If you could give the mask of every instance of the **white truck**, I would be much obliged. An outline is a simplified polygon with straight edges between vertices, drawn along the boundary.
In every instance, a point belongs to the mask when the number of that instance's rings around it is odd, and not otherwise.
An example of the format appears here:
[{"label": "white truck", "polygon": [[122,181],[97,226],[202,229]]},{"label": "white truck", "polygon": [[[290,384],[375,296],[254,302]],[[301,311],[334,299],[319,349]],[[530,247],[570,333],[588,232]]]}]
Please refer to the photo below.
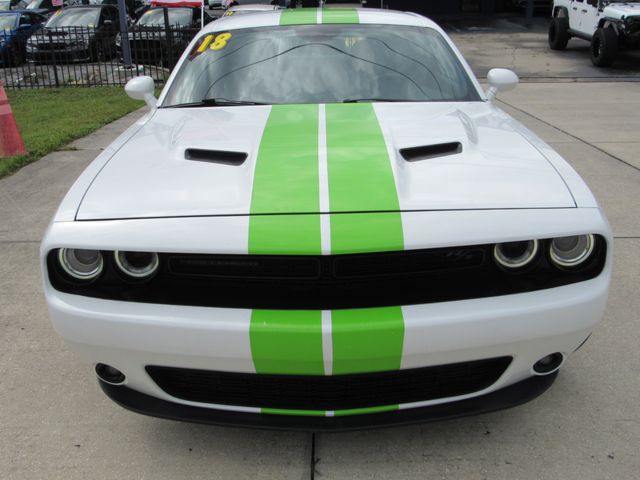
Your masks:
[{"label": "white truck", "polygon": [[614,61],[619,51],[640,48],[640,2],[600,0],[554,0],[552,18],[549,30],[549,47],[554,50],[561,50],[565,49],[570,38],[575,37],[589,41],[591,45],[590,51],[593,64],[600,67],[610,66]]}]

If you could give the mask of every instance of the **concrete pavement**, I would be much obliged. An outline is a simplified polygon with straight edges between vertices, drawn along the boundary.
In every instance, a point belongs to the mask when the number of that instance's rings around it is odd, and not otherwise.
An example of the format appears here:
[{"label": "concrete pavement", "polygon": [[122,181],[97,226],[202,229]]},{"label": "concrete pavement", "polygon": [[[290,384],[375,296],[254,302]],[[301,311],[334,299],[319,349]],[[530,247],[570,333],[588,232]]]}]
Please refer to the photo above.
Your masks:
[{"label": "concrete pavement", "polygon": [[566,50],[562,51],[553,51],[548,48],[547,35],[549,19],[544,17],[534,18],[532,24],[521,18],[491,17],[452,22],[444,20],[439,22],[447,31],[471,64],[479,77],[485,77],[490,68],[499,67],[514,69],[521,78],[530,81],[544,81],[551,78],[554,83],[562,81],[598,81],[615,79],[629,81],[636,81],[640,79],[640,51],[622,52],[610,68],[598,68],[592,65],[589,55],[589,42],[575,38],[570,40]]},{"label": "concrete pavement", "polygon": [[[500,105],[557,149],[583,176],[606,210],[616,235],[613,285],[605,318],[589,342],[567,362],[554,386],[539,399],[518,408],[486,415],[426,425],[351,433],[318,435],[246,430],[186,424],[144,417],[125,411],[103,396],[89,367],[66,348],[49,323],[42,293],[38,259],[39,239],[63,194],[87,163],[140,113],[134,113],[71,145],[75,150],[56,152],[0,181],[0,423],[0,478],[5,479],[266,479],[451,478],[458,479],[632,479],[640,477],[640,403],[640,356],[638,344],[640,300],[637,274],[640,270],[640,168],[636,151],[640,87],[632,82],[548,83],[526,83],[500,98]],[[456,40],[463,51],[477,48],[477,35],[485,35],[485,45],[498,44],[493,33],[475,34]],[[527,63],[516,54],[516,65]],[[485,62],[492,65],[499,52]]]}]

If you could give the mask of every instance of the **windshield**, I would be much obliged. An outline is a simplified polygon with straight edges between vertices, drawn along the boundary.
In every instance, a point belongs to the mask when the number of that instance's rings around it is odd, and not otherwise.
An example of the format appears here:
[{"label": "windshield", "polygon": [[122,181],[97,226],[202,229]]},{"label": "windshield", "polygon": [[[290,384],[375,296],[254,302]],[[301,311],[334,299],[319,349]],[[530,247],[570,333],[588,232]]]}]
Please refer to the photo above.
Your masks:
[{"label": "windshield", "polygon": [[100,8],[77,8],[79,9],[58,10],[46,24],[46,28],[79,26],[86,27],[96,27],[98,22]]},{"label": "windshield", "polygon": [[51,8],[53,3],[49,0],[33,0],[26,8],[30,10],[33,10],[43,8]]},{"label": "windshield", "polygon": [[[192,11],[188,9],[184,9],[168,8],[169,25],[187,26],[191,24],[192,15]],[[164,26],[164,19],[163,8],[158,9],[149,10],[142,15],[137,24],[141,26]]]},{"label": "windshield", "polygon": [[0,30],[13,30],[15,27],[17,16],[16,14],[3,14],[1,15],[0,16]]},{"label": "windshield", "polygon": [[0,0],[0,11],[10,10],[10,0]]},{"label": "windshield", "polygon": [[311,104],[374,100],[431,102],[442,101],[480,101],[478,93],[459,61],[444,39],[437,31],[422,27],[375,25],[301,25],[281,27],[266,27],[214,33],[202,36],[187,59],[180,67],[162,106],[199,102],[208,98],[271,104]]}]

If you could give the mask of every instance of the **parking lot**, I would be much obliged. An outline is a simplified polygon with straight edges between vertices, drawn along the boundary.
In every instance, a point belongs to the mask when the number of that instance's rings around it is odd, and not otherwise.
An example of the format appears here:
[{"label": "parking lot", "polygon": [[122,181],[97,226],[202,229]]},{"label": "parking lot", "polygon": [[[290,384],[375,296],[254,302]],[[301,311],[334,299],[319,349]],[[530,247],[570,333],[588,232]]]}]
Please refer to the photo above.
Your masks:
[{"label": "parking lot", "polygon": [[544,29],[500,24],[481,29],[451,28],[452,36],[481,78],[493,65],[515,69],[525,81],[514,91],[500,96],[499,105],[559,151],[585,179],[605,209],[615,235],[615,257],[613,281],[606,316],[588,343],[569,359],[551,390],[527,405],[491,414],[430,424],[351,433],[313,434],[246,430],[172,422],[133,414],[115,405],[101,393],[90,367],[69,350],[50,325],[42,292],[38,255],[39,241],[63,194],[90,160],[141,113],[136,112],[69,146],[69,150],[53,153],[0,182],[0,408],[0,479],[202,479],[235,478],[269,479],[448,478],[481,479],[637,479],[640,471],[640,352],[638,344],[640,217],[640,139],[638,135],[640,103],[640,57],[629,54],[613,69],[598,70],[590,65],[586,43],[573,39],[567,52],[548,51]]}]

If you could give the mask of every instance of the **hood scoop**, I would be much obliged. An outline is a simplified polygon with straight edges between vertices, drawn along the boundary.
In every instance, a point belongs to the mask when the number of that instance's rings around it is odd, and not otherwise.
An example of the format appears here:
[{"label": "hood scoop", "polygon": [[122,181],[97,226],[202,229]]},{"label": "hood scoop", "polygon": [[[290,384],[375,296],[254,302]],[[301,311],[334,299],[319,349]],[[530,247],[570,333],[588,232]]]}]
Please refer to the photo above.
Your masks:
[{"label": "hood scoop", "polygon": [[400,154],[407,162],[413,162],[431,159],[445,156],[458,154],[462,153],[462,144],[459,142],[448,142],[450,143],[445,143],[400,149]]},{"label": "hood scoop", "polygon": [[189,160],[227,165],[232,166],[239,166],[243,164],[249,155],[244,152],[223,151],[217,150],[210,150],[189,148],[185,150],[185,159]]}]

